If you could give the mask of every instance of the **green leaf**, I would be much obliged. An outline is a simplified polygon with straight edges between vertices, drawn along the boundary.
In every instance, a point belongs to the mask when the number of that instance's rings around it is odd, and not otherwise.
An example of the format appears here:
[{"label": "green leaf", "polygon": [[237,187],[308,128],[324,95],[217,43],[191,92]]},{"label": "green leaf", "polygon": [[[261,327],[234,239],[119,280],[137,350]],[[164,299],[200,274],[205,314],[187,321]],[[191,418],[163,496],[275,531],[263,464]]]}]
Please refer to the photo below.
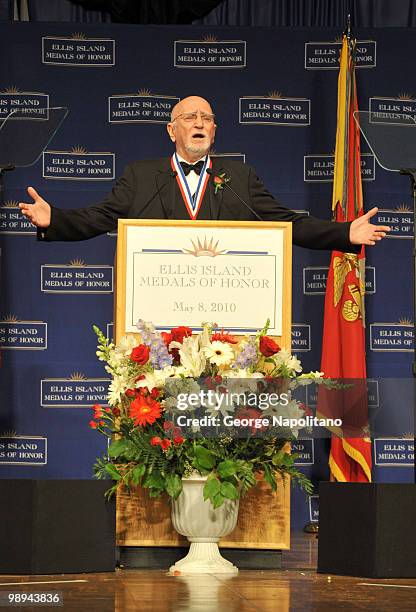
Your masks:
[{"label": "green leaf", "polygon": [[124,439],[119,439],[121,440],[116,440],[109,445],[108,449],[108,453],[111,458],[116,458],[123,454],[126,449],[128,445],[128,441]]},{"label": "green leaf", "polygon": [[235,474],[236,474],[237,470],[237,466],[236,462],[229,459],[225,460],[218,464],[217,469],[217,470],[219,474],[222,478],[226,478]]},{"label": "green leaf", "polygon": [[264,471],[264,477],[266,481],[271,487],[273,491],[276,491],[277,487],[276,481],[274,476],[272,473],[270,468],[268,464],[264,463],[263,465]]},{"label": "green leaf", "polygon": [[286,454],[284,450],[279,450],[272,458],[272,464],[275,466],[280,466],[284,462],[284,458],[285,454]]},{"label": "green leaf", "polygon": [[165,489],[165,480],[162,475],[157,470],[148,475],[143,484],[143,488],[148,488],[157,490],[161,491]]},{"label": "green leaf", "polygon": [[221,487],[220,491],[223,496],[231,500],[235,500],[238,499],[239,495],[237,488],[231,483],[229,482],[223,482],[222,484],[221,482]]},{"label": "green leaf", "polygon": [[291,467],[294,463],[295,460],[298,455],[296,455],[296,456],[289,453],[285,453],[282,462],[285,467]]},{"label": "green leaf", "polygon": [[215,456],[212,452],[205,448],[201,446],[195,446],[194,451],[197,462],[205,469],[209,470],[213,468],[215,464]]},{"label": "green leaf", "polygon": [[117,481],[121,479],[121,475],[118,471],[116,467],[111,463],[106,463],[105,465],[105,469],[112,479]]},{"label": "green leaf", "polygon": [[176,474],[168,474],[166,477],[166,491],[173,499],[177,499],[180,494],[182,490],[182,482],[180,477]]},{"label": "green leaf", "polygon": [[208,499],[213,500],[215,496],[219,493],[221,485],[220,481],[215,477],[211,477],[213,478],[208,479],[204,487],[203,492],[204,500]]},{"label": "green leaf", "polygon": [[211,501],[214,508],[214,509],[220,507],[224,502],[224,496],[220,493],[222,492],[218,492]]},{"label": "green leaf", "polygon": [[149,492],[149,497],[153,498],[160,497],[162,492],[162,490],[158,489],[150,489]]},{"label": "green leaf", "polygon": [[145,464],[140,464],[135,467],[132,471],[131,480],[132,484],[137,485],[139,484],[140,480],[144,474],[146,470],[146,468]]}]

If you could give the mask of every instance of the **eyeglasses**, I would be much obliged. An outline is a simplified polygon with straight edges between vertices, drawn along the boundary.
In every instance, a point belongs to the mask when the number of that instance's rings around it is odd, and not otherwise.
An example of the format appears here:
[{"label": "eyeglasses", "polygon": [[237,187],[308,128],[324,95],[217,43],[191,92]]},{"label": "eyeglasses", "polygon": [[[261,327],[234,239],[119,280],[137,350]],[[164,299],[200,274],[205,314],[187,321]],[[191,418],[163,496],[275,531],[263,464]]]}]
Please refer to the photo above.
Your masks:
[{"label": "eyeglasses", "polygon": [[[184,122],[188,123],[192,123],[196,121],[198,117],[198,112],[189,112],[187,113],[182,113],[175,117],[172,121],[172,123],[178,119],[181,118]],[[201,119],[204,123],[211,124],[215,121],[215,114],[199,113]]]}]

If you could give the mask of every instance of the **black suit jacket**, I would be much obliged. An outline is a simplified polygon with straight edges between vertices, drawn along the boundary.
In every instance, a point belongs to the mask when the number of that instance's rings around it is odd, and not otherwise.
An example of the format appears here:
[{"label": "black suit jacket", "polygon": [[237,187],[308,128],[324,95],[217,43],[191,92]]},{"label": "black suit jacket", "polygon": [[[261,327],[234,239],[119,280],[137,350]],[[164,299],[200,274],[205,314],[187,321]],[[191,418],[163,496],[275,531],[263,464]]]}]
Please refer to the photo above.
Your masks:
[{"label": "black suit jacket", "polygon": [[[117,229],[117,218],[185,219],[189,218],[170,164],[170,158],[139,161],[129,164],[109,195],[102,203],[85,208],[66,210],[53,207],[50,227],[37,233],[40,239],[50,241],[74,241],[87,239]],[[243,163],[213,157],[213,174],[225,174],[229,179],[229,184],[249,206],[244,206],[226,185],[215,193],[213,175],[210,178],[197,219],[228,220],[254,220],[258,219],[248,207],[253,209],[262,220],[269,221],[290,221],[293,225],[293,242],[297,245],[314,249],[324,249],[357,252],[358,248],[349,242],[350,223],[337,223],[299,214],[282,206],[268,191],[258,178],[253,168]]]}]

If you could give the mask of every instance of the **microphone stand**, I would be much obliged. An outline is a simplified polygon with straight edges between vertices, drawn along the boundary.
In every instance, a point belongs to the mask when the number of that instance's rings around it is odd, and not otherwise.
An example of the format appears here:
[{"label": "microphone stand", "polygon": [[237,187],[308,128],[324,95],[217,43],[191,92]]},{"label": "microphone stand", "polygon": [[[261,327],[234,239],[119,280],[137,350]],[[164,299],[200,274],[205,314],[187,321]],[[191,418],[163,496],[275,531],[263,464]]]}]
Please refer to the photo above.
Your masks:
[{"label": "microphone stand", "polygon": [[208,175],[212,175],[214,179],[217,178],[221,181],[221,185],[227,187],[233,194],[244,206],[246,208],[260,221],[265,221],[246,201],[224,180],[215,172],[209,167],[206,171]]}]

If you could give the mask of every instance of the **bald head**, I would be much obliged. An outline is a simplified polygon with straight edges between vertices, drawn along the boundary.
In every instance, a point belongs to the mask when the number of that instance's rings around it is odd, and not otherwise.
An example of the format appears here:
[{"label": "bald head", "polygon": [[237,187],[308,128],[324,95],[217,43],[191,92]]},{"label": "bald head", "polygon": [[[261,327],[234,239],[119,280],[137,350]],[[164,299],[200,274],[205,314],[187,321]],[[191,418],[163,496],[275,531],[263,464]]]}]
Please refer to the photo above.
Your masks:
[{"label": "bald head", "polygon": [[173,108],[171,114],[171,122],[174,121],[177,116],[185,112],[193,112],[199,109],[203,113],[213,114],[211,106],[207,100],[201,97],[197,96],[188,96],[177,103]]},{"label": "bald head", "polygon": [[167,126],[167,130],[171,140],[175,143],[176,151],[179,155],[190,163],[193,163],[206,155],[214,141],[216,127],[213,112],[211,106],[208,101],[201,97],[197,96],[189,96],[180,101],[172,108],[171,119]]}]

